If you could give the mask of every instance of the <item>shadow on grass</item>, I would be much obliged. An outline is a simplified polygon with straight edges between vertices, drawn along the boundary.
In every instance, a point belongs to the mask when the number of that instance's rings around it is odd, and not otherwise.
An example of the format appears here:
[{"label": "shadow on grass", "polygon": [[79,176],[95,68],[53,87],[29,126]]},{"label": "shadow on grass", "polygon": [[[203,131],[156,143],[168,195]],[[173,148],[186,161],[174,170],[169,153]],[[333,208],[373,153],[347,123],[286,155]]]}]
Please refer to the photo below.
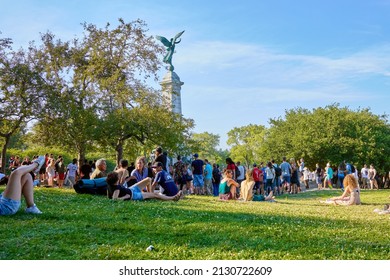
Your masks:
[{"label": "shadow on grass", "polygon": [[[240,203],[231,201],[221,202],[211,197],[190,197],[178,202],[145,201],[141,202],[114,202],[102,197],[46,190],[40,190],[35,194],[44,213],[40,216],[34,216],[19,212],[15,217],[1,217],[0,234],[4,241],[0,259],[165,259],[277,259],[387,259],[390,250],[388,228],[388,221],[371,213],[371,205],[340,207],[318,204],[319,200],[338,192],[308,192],[293,196],[280,196],[277,203],[261,202]],[[157,249],[150,252],[144,250],[151,244]],[[369,201],[373,200],[377,197],[373,194]]]}]

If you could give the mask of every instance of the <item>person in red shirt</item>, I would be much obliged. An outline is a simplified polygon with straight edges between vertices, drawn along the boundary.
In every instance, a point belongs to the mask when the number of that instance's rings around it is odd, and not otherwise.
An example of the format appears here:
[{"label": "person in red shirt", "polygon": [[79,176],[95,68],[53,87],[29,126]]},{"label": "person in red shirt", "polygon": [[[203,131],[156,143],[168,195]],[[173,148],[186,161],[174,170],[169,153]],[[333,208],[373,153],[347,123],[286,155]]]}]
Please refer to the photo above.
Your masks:
[{"label": "person in red shirt", "polygon": [[253,164],[253,171],[252,169],[253,174],[253,178],[255,182],[253,189],[256,193],[257,194],[261,194],[263,191],[262,192],[261,187],[263,179],[263,171],[257,167],[257,163]]},{"label": "person in red shirt", "polygon": [[226,158],[226,162],[227,166],[226,170],[232,170],[232,174],[234,175],[232,177],[235,181],[236,179],[236,166],[234,162],[233,162],[231,158],[227,157],[229,158]]}]

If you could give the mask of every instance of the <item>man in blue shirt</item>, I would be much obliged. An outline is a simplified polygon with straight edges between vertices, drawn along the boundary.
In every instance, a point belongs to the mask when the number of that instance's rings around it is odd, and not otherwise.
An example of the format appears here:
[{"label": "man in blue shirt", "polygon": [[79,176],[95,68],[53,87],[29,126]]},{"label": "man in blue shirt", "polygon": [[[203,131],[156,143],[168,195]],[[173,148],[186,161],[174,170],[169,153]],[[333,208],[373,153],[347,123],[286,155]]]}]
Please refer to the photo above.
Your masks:
[{"label": "man in blue shirt", "polygon": [[290,190],[291,176],[292,170],[291,165],[286,161],[286,157],[283,157],[283,161],[280,166],[280,167],[282,171],[282,184],[286,184],[287,189],[286,190],[288,193]]},{"label": "man in blue shirt", "polygon": [[167,196],[174,196],[179,192],[178,188],[174,182],[173,178],[171,177],[169,173],[164,170],[163,169],[163,163],[159,162],[156,162],[151,168],[155,169],[156,175],[151,188],[153,192],[158,183],[162,189],[161,193]]},{"label": "man in blue shirt", "polygon": [[213,193],[212,178],[212,173],[213,169],[211,165],[207,159],[205,159],[204,176],[204,193],[210,195]]}]

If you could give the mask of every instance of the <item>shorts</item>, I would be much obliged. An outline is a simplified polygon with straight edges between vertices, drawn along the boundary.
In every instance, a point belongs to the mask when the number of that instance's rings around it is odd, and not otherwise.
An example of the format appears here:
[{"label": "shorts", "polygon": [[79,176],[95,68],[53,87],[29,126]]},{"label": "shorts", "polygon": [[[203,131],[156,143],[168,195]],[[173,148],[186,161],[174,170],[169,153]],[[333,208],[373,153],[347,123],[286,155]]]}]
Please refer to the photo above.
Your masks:
[{"label": "shorts", "polygon": [[259,190],[260,188],[261,182],[259,181],[255,181],[255,183],[253,189],[254,190]]},{"label": "shorts", "polygon": [[264,195],[254,195],[252,200],[255,201],[265,201],[265,199]]},{"label": "shorts", "polygon": [[283,175],[282,178],[283,182],[291,183],[291,177],[288,175]]},{"label": "shorts", "polygon": [[58,173],[58,179],[60,180],[64,180],[65,178],[65,173]]},{"label": "shorts", "polygon": [[39,174],[46,174],[46,167],[44,164],[40,170],[39,169]]},{"label": "shorts", "polygon": [[136,185],[133,186],[129,188],[132,192],[132,196],[131,200],[143,200],[143,196],[140,188]]},{"label": "shorts", "polygon": [[322,178],[320,177],[316,177],[316,183],[318,184],[322,184]]},{"label": "shorts", "polygon": [[19,201],[3,197],[1,193],[0,198],[0,215],[12,215],[16,213],[19,210],[21,203],[20,199]]},{"label": "shorts", "polygon": [[204,186],[204,182],[203,175],[198,175],[194,174],[193,177],[194,177],[193,182],[194,187],[200,188]]}]

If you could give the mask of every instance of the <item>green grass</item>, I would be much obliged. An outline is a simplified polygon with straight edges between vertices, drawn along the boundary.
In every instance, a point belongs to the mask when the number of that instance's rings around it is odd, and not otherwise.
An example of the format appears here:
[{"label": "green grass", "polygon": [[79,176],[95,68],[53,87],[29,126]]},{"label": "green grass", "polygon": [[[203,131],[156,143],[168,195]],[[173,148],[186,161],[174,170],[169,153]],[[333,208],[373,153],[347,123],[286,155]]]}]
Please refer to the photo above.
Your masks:
[{"label": "green grass", "polygon": [[[0,259],[21,260],[64,260],[91,260],[120,259],[139,260],[149,259],[174,260],[212,260],[221,259],[248,260],[252,259],[281,260],[289,259],[296,260],[347,259],[361,260],[378,259],[385,260],[389,259],[390,246],[389,215],[379,215],[372,212],[376,208],[382,208],[384,204],[389,202],[390,190],[370,191],[362,191],[363,205],[347,207],[324,205],[317,202],[321,199],[340,194],[337,190],[307,192],[292,196],[280,196],[277,203],[220,201],[213,197],[191,196],[178,202],[146,201],[141,202],[111,201],[104,197],[77,194],[71,190],[36,188],[35,199],[38,206],[44,213],[38,216],[25,214],[22,209],[14,216],[0,217],[0,234],[1,242]],[[145,250],[151,243],[156,249],[150,252]]]}]

